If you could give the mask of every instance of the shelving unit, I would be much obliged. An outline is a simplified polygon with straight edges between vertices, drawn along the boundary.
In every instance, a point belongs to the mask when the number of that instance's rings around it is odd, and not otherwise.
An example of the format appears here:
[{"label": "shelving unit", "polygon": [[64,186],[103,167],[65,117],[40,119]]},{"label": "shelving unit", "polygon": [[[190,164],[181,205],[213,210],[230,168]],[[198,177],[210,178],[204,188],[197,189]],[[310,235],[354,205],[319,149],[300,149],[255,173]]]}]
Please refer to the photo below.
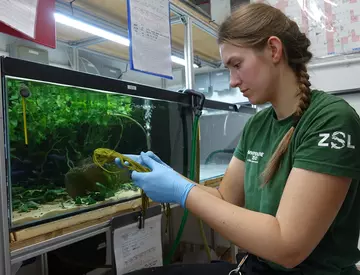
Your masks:
[{"label": "shelving unit", "polygon": [[[211,19],[193,9],[182,1],[178,0],[171,0],[171,25],[173,53],[179,57],[184,58],[184,49],[187,45],[184,43],[186,35],[186,28],[184,27],[189,18],[192,22],[192,41],[194,58],[196,62],[214,67],[220,66],[220,57],[216,39],[216,31],[218,27]],[[71,16],[82,21],[123,36],[127,37],[127,10],[126,0],[117,1],[113,0],[95,1],[97,0],[76,0],[71,6],[68,1],[56,0],[56,11],[65,15]],[[128,47],[120,45],[111,41],[106,41],[102,38],[96,37],[73,28],[60,24],[56,24],[58,42],[67,45],[76,49],[80,48],[95,53],[103,54],[126,61],[129,60]]]}]

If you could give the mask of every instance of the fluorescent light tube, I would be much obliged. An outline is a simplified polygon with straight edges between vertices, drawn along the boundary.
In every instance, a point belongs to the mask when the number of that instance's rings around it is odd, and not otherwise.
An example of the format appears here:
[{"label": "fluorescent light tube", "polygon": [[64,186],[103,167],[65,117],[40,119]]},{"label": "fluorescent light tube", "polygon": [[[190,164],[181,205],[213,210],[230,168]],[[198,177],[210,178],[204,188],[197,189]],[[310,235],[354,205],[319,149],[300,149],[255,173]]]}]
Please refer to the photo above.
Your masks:
[{"label": "fluorescent light tube", "polygon": [[[63,24],[74,28],[106,39],[120,44],[125,46],[129,46],[131,44],[130,43],[129,39],[121,36],[96,27],[80,21],[59,13],[54,13],[55,21],[61,24]],[[172,62],[185,66],[186,63],[184,59],[175,56],[171,56],[171,58]],[[192,65],[196,68],[198,68],[197,64]]]},{"label": "fluorescent light tube", "polygon": [[62,14],[56,13],[54,14],[56,22],[66,25],[85,32],[101,37],[126,46],[129,46],[129,39],[123,37],[115,34],[96,27],[85,23],[64,15]]}]

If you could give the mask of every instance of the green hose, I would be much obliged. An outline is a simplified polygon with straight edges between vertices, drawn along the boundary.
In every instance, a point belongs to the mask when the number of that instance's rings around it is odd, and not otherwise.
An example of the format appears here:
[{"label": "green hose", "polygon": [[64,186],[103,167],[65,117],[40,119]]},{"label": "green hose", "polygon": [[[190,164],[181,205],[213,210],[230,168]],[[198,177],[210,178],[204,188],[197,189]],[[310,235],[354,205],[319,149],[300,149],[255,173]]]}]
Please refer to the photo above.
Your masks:
[{"label": "green hose", "polygon": [[[195,116],[194,123],[193,121],[192,136],[192,146],[190,168],[190,175],[189,179],[193,181],[195,180],[196,154],[196,146],[198,135],[198,128],[199,116]],[[189,211],[185,208],[181,223],[174,243],[168,256],[164,261],[164,265],[166,265],[170,264],[172,258],[180,242],[183,231],[188,217]],[[208,246],[204,232],[202,221],[199,218],[199,221],[201,233],[206,251],[209,258],[211,261],[211,256],[209,247]]]}]

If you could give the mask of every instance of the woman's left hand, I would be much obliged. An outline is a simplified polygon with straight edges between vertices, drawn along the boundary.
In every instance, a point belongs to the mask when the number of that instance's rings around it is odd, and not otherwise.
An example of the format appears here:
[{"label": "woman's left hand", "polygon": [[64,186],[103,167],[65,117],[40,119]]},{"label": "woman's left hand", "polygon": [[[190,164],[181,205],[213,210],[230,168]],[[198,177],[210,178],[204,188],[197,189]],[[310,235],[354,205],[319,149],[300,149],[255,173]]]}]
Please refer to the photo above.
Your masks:
[{"label": "woman's left hand", "polygon": [[195,184],[191,182],[169,167],[166,166],[159,163],[144,153],[141,153],[140,157],[141,159],[141,163],[152,170],[149,172],[139,172],[133,171],[131,176],[133,181],[136,186],[144,190],[148,197],[152,199],[153,201],[161,203],[177,203],[184,207],[188,194],[191,189]]}]

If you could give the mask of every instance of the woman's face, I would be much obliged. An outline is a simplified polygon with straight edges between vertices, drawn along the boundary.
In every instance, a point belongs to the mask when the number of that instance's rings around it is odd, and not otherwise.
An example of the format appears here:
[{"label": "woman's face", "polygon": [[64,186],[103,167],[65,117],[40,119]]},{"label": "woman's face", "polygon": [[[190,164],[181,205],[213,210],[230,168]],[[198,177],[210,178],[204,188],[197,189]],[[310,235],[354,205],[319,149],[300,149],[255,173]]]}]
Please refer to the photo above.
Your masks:
[{"label": "woman's face", "polygon": [[247,97],[250,103],[255,104],[263,104],[270,101],[275,89],[274,84],[277,78],[276,68],[273,63],[271,51],[269,52],[265,47],[265,50],[261,52],[253,50],[249,48],[238,47],[233,45],[224,43],[220,45],[220,53],[223,64],[230,70],[230,83],[231,87],[238,87],[245,97]]}]

